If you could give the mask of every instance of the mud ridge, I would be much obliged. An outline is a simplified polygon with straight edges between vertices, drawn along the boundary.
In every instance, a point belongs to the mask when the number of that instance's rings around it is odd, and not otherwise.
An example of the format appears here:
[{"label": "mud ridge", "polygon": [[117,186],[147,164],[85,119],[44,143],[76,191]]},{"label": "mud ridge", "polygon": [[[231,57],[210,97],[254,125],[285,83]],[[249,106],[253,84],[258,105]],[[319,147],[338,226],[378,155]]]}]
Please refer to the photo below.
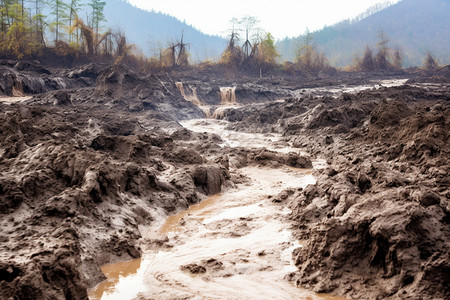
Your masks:
[{"label": "mud ridge", "polygon": [[286,101],[239,111],[230,111],[224,118],[235,122],[231,127],[241,130],[280,132],[295,146],[308,149],[309,153],[327,159],[328,167],[316,173],[318,183],[309,186],[300,193],[290,193],[289,206],[293,211],[291,216],[297,236],[306,245],[294,251],[293,256],[299,269],[291,278],[297,285],[310,288],[317,292],[332,293],[356,299],[417,298],[445,299],[449,297],[449,235],[450,231],[449,152],[450,107],[449,102],[450,92],[448,84],[442,83],[437,85],[407,85],[398,87],[375,89],[352,94],[343,94],[338,97],[320,96],[287,99]]}]

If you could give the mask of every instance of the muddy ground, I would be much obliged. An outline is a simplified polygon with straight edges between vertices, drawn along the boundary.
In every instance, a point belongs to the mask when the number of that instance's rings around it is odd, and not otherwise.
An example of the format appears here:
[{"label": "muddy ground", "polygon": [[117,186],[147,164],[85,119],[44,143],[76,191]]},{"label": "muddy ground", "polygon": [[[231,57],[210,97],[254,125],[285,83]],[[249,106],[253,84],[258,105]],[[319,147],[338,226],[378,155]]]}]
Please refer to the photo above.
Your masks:
[{"label": "muddy ground", "polygon": [[[355,74],[341,73],[310,78],[258,78],[217,76],[216,80],[207,72],[186,72],[158,74],[138,74],[124,66],[89,65],[71,70],[49,69],[34,63],[3,61],[0,65],[0,93],[6,96],[35,95],[30,99],[15,103],[0,101],[0,281],[1,299],[87,299],[87,289],[104,279],[99,265],[139,257],[139,226],[149,225],[154,219],[183,209],[241,180],[231,170],[253,164],[284,164],[296,167],[308,167],[311,163],[307,158],[268,151],[232,150],[220,147],[221,139],[218,135],[190,132],[179,125],[178,121],[205,117],[205,110],[184,98],[176,84],[182,81],[187,95],[194,95],[211,110],[220,104],[220,87],[235,87],[236,101],[247,106],[223,110],[219,117],[232,122],[230,128],[255,132],[281,132],[292,145],[306,150],[313,156],[327,159],[329,167],[317,173],[318,183],[299,191],[286,191],[283,204],[292,208],[293,228],[303,245],[292,254],[299,270],[287,278],[304,287],[357,299],[390,298],[431,298],[444,299],[449,297],[450,259],[449,145],[448,141],[450,84],[446,74]],[[373,79],[395,79],[414,78],[407,86],[368,90],[357,93],[336,94],[313,88],[335,85],[364,84]],[[423,85],[432,80],[436,85]]]},{"label": "muddy ground", "polygon": [[447,299],[450,295],[450,260],[449,253],[450,239],[450,176],[449,152],[450,114],[450,84],[442,82],[438,84],[414,84],[397,87],[375,89],[352,94],[344,94],[334,97],[320,95],[288,99],[284,102],[246,108],[242,110],[227,110],[223,117],[234,122],[231,128],[268,132],[280,132],[297,147],[306,148],[307,152],[327,159],[328,168],[316,173],[319,182],[301,191],[289,191],[290,196],[286,203],[293,210],[292,217],[298,238],[303,241],[304,247],[297,249],[293,255],[299,270],[289,278],[299,285],[316,291],[341,295],[356,299],[410,298],[415,299]]}]

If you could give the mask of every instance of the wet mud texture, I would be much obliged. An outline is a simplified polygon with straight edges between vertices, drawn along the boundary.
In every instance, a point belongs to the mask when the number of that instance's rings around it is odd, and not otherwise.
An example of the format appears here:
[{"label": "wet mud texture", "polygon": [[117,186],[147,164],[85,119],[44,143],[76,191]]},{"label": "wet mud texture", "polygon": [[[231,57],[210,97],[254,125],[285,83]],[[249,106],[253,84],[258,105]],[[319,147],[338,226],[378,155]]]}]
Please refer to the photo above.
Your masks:
[{"label": "wet mud texture", "polygon": [[[203,112],[195,106],[176,96],[175,83],[166,84],[157,76],[142,77],[123,67],[113,66],[99,72],[93,86],[80,89],[62,90],[41,94],[21,104],[0,104],[0,231],[0,299],[87,299],[87,289],[104,280],[99,265],[140,257],[138,226],[147,224],[199,201],[207,195],[219,192],[228,181],[228,171],[225,165],[210,161],[190,146],[176,130],[183,130],[176,120],[203,116]],[[198,143],[212,150],[221,139],[206,134],[189,133],[189,143]],[[83,69],[75,76],[93,76],[91,72],[84,73]]]},{"label": "wet mud texture", "polygon": [[[138,226],[147,224],[199,201],[207,195],[217,193],[225,186],[241,179],[231,177],[231,169],[253,164],[270,165],[284,164],[296,167],[309,167],[312,163],[302,156],[276,153],[267,150],[225,149],[218,146],[223,142],[217,135],[190,132],[182,128],[176,121],[204,117],[205,113],[191,102],[184,100],[175,83],[197,81],[199,98],[206,103],[219,106],[218,87],[236,86],[237,101],[245,95],[249,103],[285,98],[285,103],[257,104],[243,107],[244,115],[224,113],[236,129],[280,132],[295,145],[328,159],[330,167],[318,175],[318,183],[299,192],[287,193],[279,202],[292,207],[295,230],[306,246],[293,253],[300,270],[290,278],[302,286],[355,298],[420,297],[448,298],[449,249],[448,138],[448,86],[428,89],[416,87],[385,89],[337,97],[323,97],[318,93],[309,93],[307,97],[293,96],[291,92],[301,88],[303,80],[293,78],[237,79],[220,78],[220,82],[185,74],[178,78],[172,74],[141,75],[123,66],[89,65],[72,70],[48,70],[38,64],[2,61],[0,85],[2,95],[38,94],[29,101],[8,105],[0,102],[0,283],[1,299],[87,299],[86,289],[104,280],[99,265],[140,256]],[[363,81],[368,78],[348,75],[334,78],[329,77],[304,79],[304,86],[329,85]]]},{"label": "wet mud texture", "polygon": [[294,251],[293,256],[299,271],[291,275],[291,279],[298,285],[312,289],[317,292],[332,293],[356,299],[380,299],[393,298],[426,299],[448,299],[450,295],[450,191],[450,161],[449,157],[450,109],[450,85],[441,81],[438,85],[408,85],[399,87],[375,89],[354,94],[343,94],[337,97],[314,95],[306,97],[288,99],[283,103],[274,103],[257,107],[248,107],[241,111],[233,110],[225,114],[225,118],[235,122],[231,127],[241,130],[268,131],[280,132],[297,147],[305,148],[314,155],[327,159],[328,168],[316,172],[317,184],[309,186],[300,192],[289,193],[287,203],[293,211],[292,218],[296,234],[305,246]]},{"label": "wet mud texture", "polygon": [[75,88],[90,86],[94,83],[99,71],[101,70],[101,66],[97,64],[91,64],[72,70],[48,68],[37,62],[18,61],[6,60],[0,60],[0,96],[19,96],[39,94],[62,89]]}]

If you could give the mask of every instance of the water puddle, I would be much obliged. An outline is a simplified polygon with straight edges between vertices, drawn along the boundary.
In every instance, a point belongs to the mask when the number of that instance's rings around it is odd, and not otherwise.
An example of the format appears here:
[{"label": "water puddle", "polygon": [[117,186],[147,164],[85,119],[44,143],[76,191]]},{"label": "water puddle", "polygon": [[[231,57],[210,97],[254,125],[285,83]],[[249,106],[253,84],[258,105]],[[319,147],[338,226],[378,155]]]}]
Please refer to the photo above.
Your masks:
[{"label": "water puddle", "polygon": [[[138,295],[137,294],[132,287],[140,276],[138,272],[141,266],[141,259],[135,259],[135,260],[106,265],[102,266],[101,270],[108,279],[101,283],[96,288],[90,291],[89,300],[99,300],[114,294],[114,292],[120,290],[122,299],[131,299]],[[108,299],[114,299],[113,297]]]}]

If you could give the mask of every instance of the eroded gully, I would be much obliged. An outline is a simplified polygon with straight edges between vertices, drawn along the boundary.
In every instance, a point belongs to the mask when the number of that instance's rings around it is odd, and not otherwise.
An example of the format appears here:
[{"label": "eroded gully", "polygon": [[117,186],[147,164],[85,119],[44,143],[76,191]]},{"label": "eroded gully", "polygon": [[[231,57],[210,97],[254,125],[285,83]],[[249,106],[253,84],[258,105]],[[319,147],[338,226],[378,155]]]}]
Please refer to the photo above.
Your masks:
[{"label": "eroded gully", "polygon": [[[277,168],[269,168],[252,166],[235,170],[246,178],[244,182],[208,198],[184,211],[159,221],[154,227],[142,229],[144,254],[141,259],[103,266],[102,270],[109,279],[90,291],[90,299],[223,299],[339,299],[328,295],[319,295],[295,286],[284,277],[296,270],[292,260],[292,250],[301,246],[291,233],[288,219],[289,209],[272,202],[273,197],[286,188],[303,188],[307,185],[315,182],[311,169]],[[274,135],[250,134],[225,130],[226,122],[215,120],[193,120],[182,123],[184,127],[194,131],[215,133],[221,136],[226,147],[264,147],[275,151],[286,152],[295,150],[282,142],[280,136]],[[315,161],[315,168],[323,167],[323,161]]]}]

